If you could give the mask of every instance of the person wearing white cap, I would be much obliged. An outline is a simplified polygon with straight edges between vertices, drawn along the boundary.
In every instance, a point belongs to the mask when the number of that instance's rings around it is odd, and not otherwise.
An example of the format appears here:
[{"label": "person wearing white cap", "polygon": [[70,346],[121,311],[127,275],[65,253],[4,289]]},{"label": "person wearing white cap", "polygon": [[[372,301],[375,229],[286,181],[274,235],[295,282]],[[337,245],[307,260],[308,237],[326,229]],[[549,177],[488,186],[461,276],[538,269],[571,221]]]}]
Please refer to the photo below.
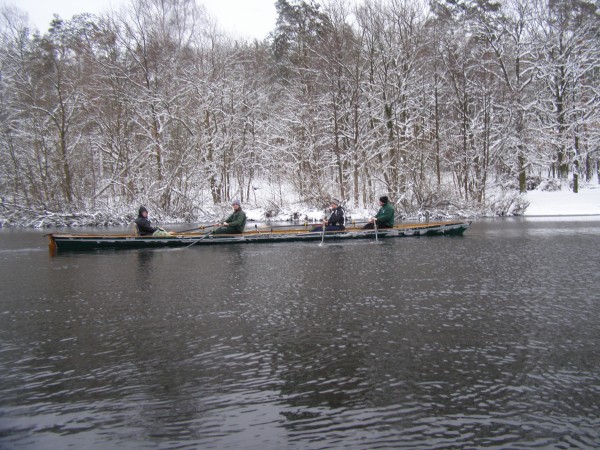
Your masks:
[{"label": "person wearing white cap", "polygon": [[242,210],[240,201],[236,199],[232,201],[232,205],[234,212],[221,223],[216,223],[215,226],[220,226],[211,234],[239,234],[243,233],[246,221],[246,216],[243,210]]},{"label": "person wearing white cap", "polygon": [[330,202],[330,208],[332,212],[329,219],[323,221],[323,225],[315,227],[310,231],[317,232],[321,232],[324,225],[325,227],[325,231],[340,231],[345,230],[345,211],[341,205],[339,200],[332,198]]}]

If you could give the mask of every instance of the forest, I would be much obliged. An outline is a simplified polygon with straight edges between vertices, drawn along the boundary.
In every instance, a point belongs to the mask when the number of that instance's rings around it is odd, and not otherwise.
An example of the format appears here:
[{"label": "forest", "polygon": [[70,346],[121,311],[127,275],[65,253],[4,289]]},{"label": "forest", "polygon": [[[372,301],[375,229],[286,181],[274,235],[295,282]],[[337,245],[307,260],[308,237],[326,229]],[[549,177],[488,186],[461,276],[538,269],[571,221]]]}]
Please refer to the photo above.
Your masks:
[{"label": "forest", "polygon": [[265,209],[267,215],[303,206],[321,208],[332,195],[341,199],[348,209],[371,207],[381,194],[390,196],[400,217],[466,210],[485,215],[519,215],[527,205],[521,194],[532,188],[577,190],[586,183],[598,183],[600,133],[600,4],[591,0],[365,0],[357,3],[346,0],[276,0],[277,23],[263,41],[238,39],[223,33],[198,0],[131,0],[123,9],[98,15],[84,14],[65,19],[56,16],[46,31],[31,30],[24,12],[13,6],[3,6],[0,19],[0,215],[4,225],[50,224],[39,218],[99,213],[118,222],[144,204],[159,217],[196,222],[234,198]]}]

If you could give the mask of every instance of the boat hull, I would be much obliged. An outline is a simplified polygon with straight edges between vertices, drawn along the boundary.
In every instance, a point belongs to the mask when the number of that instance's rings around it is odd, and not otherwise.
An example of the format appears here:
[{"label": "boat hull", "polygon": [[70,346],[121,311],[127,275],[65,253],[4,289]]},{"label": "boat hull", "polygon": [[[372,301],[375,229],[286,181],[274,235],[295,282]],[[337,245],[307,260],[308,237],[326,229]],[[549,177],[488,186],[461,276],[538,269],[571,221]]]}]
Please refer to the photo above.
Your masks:
[{"label": "boat hull", "polygon": [[106,249],[127,249],[185,247],[208,245],[240,244],[312,241],[338,241],[364,239],[384,239],[402,237],[433,236],[453,236],[462,235],[470,225],[469,221],[450,222],[396,225],[393,229],[371,230],[365,230],[361,228],[348,228],[343,231],[336,231],[323,233],[317,232],[310,232],[305,229],[276,229],[249,231],[236,235],[214,235],[210,233],[198,233],[176,234],[168,236],[152,236],[112,235],[104,234],[100,235],[57,233],[48,234],[50,251],[76,251]]}]

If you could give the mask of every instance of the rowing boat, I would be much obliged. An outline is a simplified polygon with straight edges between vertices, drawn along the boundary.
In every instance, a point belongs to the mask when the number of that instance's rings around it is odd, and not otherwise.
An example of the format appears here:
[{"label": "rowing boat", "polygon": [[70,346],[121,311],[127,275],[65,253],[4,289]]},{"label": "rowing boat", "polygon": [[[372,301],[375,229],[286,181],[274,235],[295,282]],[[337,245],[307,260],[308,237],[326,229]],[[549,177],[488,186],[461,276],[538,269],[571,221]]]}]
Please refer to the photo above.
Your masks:
[{"label": "rowing boat", "polygon": [[248,230],[241,234],[215,234],[198,231],[194,232],[179,233],[175,232],[167,236],[138,236],[134,234],[87,234],[53,233],[48,235],[50,252],[61,251],[72,251],[102,249],[133,249],[146,248],[199,246],[203,245],[251,243],[270,243],[323,240],[328,241],[337,241],[361,239],[380,239],[415,236],[453,236],[462,235],[470,225],[471,221],[454,221],[448,222],[405,224],[399,224],[389,229],[367,230],[355,227],[349,227],[342,231],[312,232],[306,227],[302,228],[260,228],[256,225],[254,230]]},{"label": "rowing boat", "polygon": [[349,227],[342,231],[311,232],[308,228],[257,228],[238,234],[216,234],[201,232],[172,233],[166,236],[139,236],[135,234],[87,234],[53,233],[48,234],[50,251],[63,251],[105,249],[129,249],[171,247],[183,247],[195,245],[215,245],[249,243],[272,243],[302,241],[316,241],[320,240],[335,241],[362,239],[380,239],[415,236],[460,236],[470,225],[471,221],[454,221],[448,222],[405,224],[399,224],[389,229],[367,230],[355,227]]}]

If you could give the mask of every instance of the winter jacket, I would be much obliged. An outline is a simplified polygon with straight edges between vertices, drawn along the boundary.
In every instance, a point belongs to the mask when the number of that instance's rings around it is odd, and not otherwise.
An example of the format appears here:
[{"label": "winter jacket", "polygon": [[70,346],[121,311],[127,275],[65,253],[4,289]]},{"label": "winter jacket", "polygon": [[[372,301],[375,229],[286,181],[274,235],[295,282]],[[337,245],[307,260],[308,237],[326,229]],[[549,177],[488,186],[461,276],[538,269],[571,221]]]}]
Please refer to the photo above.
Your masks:
[{"label": "winter jacket", "polygon": [[150,220],[146,217],[143,217],[142,213],[145,212],[147,213],[147,209],[143,206],[141,206],[138,212],[138,216],[135,221],[139,232],[141,236],[151,235],[160,228],[156,227],[153,227]]},{"label": "winter jacket", "polygon": [[232,233],[243,233],[246,222],[246,216],[241,207],[239,210],[235,211],[228,217],[224,221],[229,225],[225,228],[230,228]]},{"label": "winter jacket", "polygon": [[385,203],[379,210],[375,216],[376,222],[378,228],[392,228],[394,225],[394,218],[395,212],[393,206],[389,203]]},{"label": "winter jacket", "polygon": [[344,209],[340,206],[337,206],[332,212],[328,220],[327,225],[330,226],[338,226],[342,228],[343,229],[344,228],[345,218],[345,213]]}]

